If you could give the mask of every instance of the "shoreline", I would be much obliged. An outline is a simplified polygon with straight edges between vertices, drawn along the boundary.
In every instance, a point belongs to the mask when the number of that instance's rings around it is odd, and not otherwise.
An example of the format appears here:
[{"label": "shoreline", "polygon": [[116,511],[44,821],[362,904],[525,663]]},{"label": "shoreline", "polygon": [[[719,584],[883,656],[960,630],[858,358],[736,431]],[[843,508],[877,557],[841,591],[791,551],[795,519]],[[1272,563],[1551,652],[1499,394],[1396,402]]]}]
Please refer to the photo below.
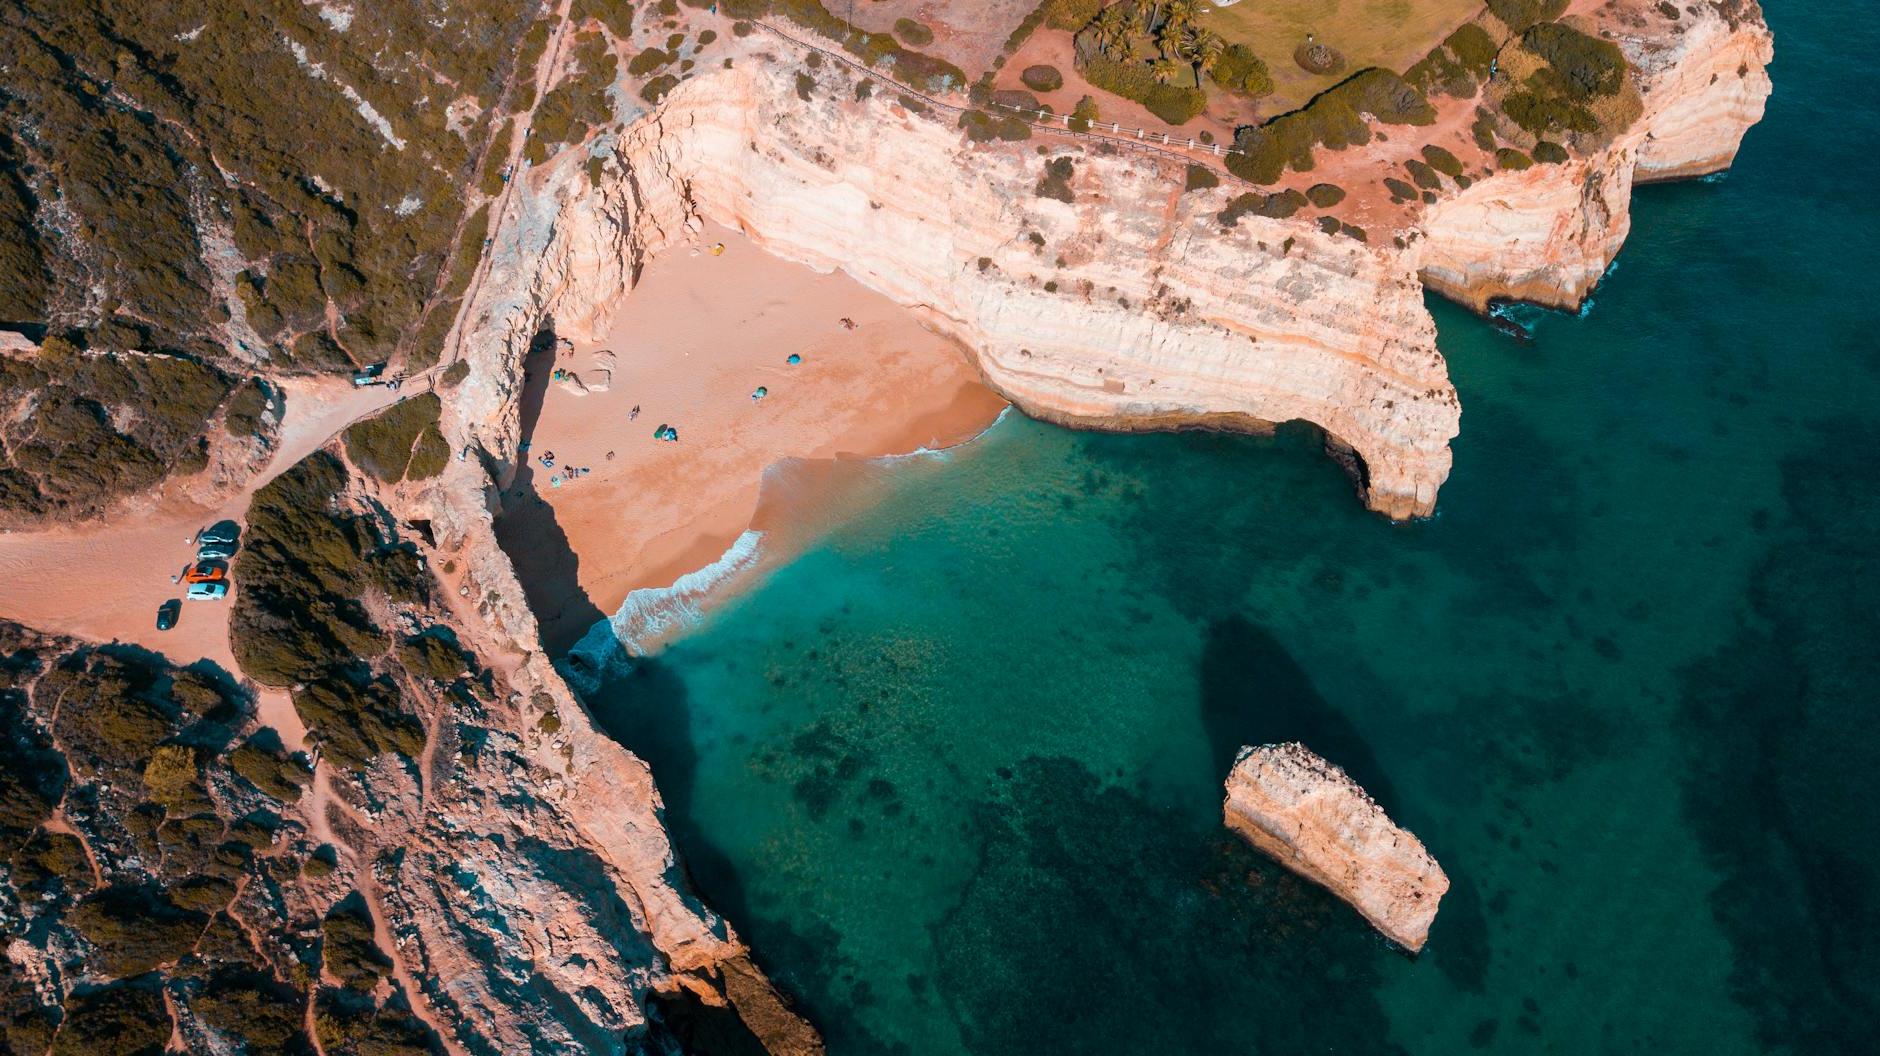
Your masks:
[{"label": "shoreline", "polygon": [[599,341],[541,341],[525,367],[522,437],[528,443],[514,479],[504,491],[496,529],[537,616],[548,656],[565,657],[597,624],[613,618],[636,592],[674,590],[685,578],[714,565],[753,527],[775,530],[774,513],[761,512],[779,465],[849,462],[949,448],[981,434],[1010,405],[983,382],[964,347],[924,325],[917,313],[837,272],[826,274],[774,257],[735,231],[707,223],[689,246],[676,247],[652,263],[632,292],[615,306]]},{"label": "shoreline", "polygon": [[552,659],[570,685],[586,696],[633,658],[655,655],[756,586],[772,571],[796,559],[833,530],[877,505],[877,492],[894,486],[893,470],[911,460],[945,458],[985,437],[1017,409],[1009,404],[978,432],[947,446],[868,456],[841,456],[825,459],[785,459],[767,468],[759,505],[749,525],[730,545],[665,585],[639,588],[629,593],[618,608],[593,624],[575,644]]}]

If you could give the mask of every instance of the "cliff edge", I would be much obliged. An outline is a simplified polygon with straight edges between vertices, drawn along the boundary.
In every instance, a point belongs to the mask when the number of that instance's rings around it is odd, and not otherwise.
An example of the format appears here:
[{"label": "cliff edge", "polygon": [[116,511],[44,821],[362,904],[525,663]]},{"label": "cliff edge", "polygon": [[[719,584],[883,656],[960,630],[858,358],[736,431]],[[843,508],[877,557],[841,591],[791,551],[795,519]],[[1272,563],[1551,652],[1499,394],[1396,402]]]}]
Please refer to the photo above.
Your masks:
[{"label": "cliff edge", "polygon": [[1421,950],[1450,881],[1416,836],[1397,826],[1342,769],[1297,743],[1242,748],[1227,779],[1223,818],[1230,829],[1289,869],[1321,885],[1349,903],[1388,938],[1413,952]]}]

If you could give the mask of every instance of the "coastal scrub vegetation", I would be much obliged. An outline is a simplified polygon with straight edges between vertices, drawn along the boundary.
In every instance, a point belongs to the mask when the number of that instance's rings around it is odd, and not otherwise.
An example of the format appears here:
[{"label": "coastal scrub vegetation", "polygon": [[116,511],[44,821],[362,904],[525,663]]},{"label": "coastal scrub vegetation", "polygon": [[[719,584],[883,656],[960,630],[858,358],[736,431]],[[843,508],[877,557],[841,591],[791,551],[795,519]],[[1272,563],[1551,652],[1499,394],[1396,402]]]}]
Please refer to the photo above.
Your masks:
[{"label": "coastal scrub vegetation", "polygon": [[775,14],[834,42],[865,65],[891,71],[896,79],[915,88],[928,91],[958,90],[967,86],[968,78],[954,63],[904,45],[892,32],[872,32],[855,25],[830,11],[821,0],[724,0],[720,7],[727,16],[737,19],[759,19]]},{"label": "coastal scrub vegetation", "polygon": [[428,392],[403,401],[373,417],[350,426],[343,435],[348,458],[360,468],[385,483],[427,479],[440,473],[448,460],[448,446],[439,429],[441,401],[437,394]]},{"label": "coastal scrub vegetation", "polygon": [[1487,0],[1488,9],[1503,23],[1517,35],[1537,24],[1554,20],[1563,15],[1570,4],[1570,0]]},{"label": "coastal scrub vegetation", "polygon": [[[155,1055],[179,1032],[189,1051],[312,1052],[308,1020],[327,1026],[322,1009],[351,993],[332,1021],[333,1052],[416,1053],[429,1051],[434,1039],[400,1006],[396,983],[383,1003],[349,987],[378,987],[390,962],[374,941],[370,914],[356,897],[318,902],[324,918],[315,940],[287,920],[278,887],[321,854],[312,843],[285,838],[277,809],[285,794],[296,795],[309,776],[305,757],[283,751],[272,731],[260,729],[227,676],[206,668],[176,668],[150,652],[52,637],[0,620],[0,884],[14,909],[0,930],[10,949],[60,959],[60,969],[37,988],[20,972],[0,976],[0,1052]],[[67,810],[56,832],[47,827],[61,802]]]},{"label": "coastal scrub vegetation", "polygon": [[1592,137],[1629,124],[1640,104],[1627,94],[1626,60],[1617,44],[1592,37],[1564,23],[1543,22],[1524,31],[1517,48],[1507,49],[1496,77],[1508,85],[1500,105],[1509,120],[1534,137],[1558,140],[1567,137]]},{"label": "coastal scrub vegetation", "polygon": [[210,423],[226,404],[230,432],[260,433],[265,394],[237,389],[232,378],[214,367],[180,356],[104,350],[87,351],[62,337],[47,337],[36,355],[0,356],[0,516],[19,521],[51,516],[70,518],[96,515],[118,499],[150,487],[168,474],[194,472],[207,466]]},{"label": "coastal scrub vegetation", "polygon": [[[132,399],[98,388],[80,371],[52,371],[44,387],[9,369],[0,401],[35,413],[0,415],[0,517],[84,516],[117,496],[202,467],[216,400],[194,396],[219,389],[263,359],[274,374],[346,371],[401,355],[420,368],[434,356],[481,250],[482,230],[464,226],[466,186],[502,186],[482,161],[509,104],[533,100],[532,66],[541,58],[549,27],[532,6],[469,0],[443,5],[320,5],[291,0],[154,5],[116,0],[21,0],[0,15],[0,327],[106,356],[142,352],[148,371],[176,378],[187,399],[140,380]],[[605,108],[605,93],[589,92],[613,61],[598,30],[576,38],[577,75],[547,101],[546,128],[563,138],[575,136]],[[236,438],[254,436],[263,419],[255,394],[240,389],[221,424]],[[584,0],[583,9],[614,30],[627,27],[632,8],[618,0]]]},{"label": "coastal scrub vegetation", "polygon": [[1227,167],[1237,176],[1257,184],[1273,184],[1288,167],[1303,173],[1314,168],[1313,151],[1321,146],[1335,151],[1370,142],[1372,133],[1364,118],[1367,114],[1386,125],[1427,125],[1434,122],[1436,113],[1422,93],[1402,78],[1386,70],[1374,68],[1360,71],[1323,93],[1304,108],[1284,114],[1258,126],[1244,126],[1236,132],[1235,151],[1227,156]]},{"label": "coastal scrub vegetation", "polygon": [[249,509],[247,540],[235,563],[242,590],[236,594],[230,629],[232,650],[243,671],[263,685],[291,688],[293,704],[326,757],[345,768],[360,768],[387,751],[414,757],[423,747],[423,729],[407,709],[391,653],[393,641],[366,611],[368,597],[389,604],[419,604],[429,596],[431,582],[412,547],[384,537],[373,520],[347,510],[344,495],[348,480],[345,468],[335,457],[318,451],[255,493]]}]

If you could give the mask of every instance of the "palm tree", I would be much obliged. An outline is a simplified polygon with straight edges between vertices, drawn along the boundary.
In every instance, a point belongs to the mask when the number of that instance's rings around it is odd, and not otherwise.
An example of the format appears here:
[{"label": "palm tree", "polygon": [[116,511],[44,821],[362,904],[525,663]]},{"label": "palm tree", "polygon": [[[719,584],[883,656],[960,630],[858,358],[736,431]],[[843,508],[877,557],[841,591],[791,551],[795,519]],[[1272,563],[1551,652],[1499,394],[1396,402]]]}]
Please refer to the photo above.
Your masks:
[{"label": "palm tree", "polygon": [[1170,84],[1179,77],[1183,69],[1184,64],[1170,58],[1165,57],[1157,59],[1150,63],[1150,73],[1158,84]]},{"label": "palm tree", "polygon": [[1201,87],[1201,74],[1210,71],[1220,59],[1226,48],[1226,42],[1219,34],[1201,28],[1195,32],[1190,43],[1193,64],[1195,69],[1196,87]]},{"label": "palm tree", "polygon": [[1180,27],[1189,25],[1195,18],[1197,11],[1195,0],[1168,0],[1166,6],[1167,24]]},{"label": "palm tree", "polygon": [[1125,59],[1129,51],[1132,28],[1129,16],[1123,11],[1121,5],[1115,5],[1102,10],[1097,17],[1095,24],[1095,40],[1100,50],[1108,57],[1115,59]]}]

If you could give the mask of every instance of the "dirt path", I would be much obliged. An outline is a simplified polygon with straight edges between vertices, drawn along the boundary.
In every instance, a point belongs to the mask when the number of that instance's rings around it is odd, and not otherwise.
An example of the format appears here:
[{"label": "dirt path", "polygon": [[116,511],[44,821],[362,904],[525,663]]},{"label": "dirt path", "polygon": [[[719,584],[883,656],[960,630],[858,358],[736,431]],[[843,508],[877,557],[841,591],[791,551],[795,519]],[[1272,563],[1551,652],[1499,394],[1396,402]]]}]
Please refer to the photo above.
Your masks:
[{"label": "dirt path", "polygon": [[[385,387],[354,388],[345,378],[285,381],[286,416],[267,466],[221,503],[209,507],[182,497],[180,487],[167,486],[145,510],[129,512],[99,523],[46,530],[0,534],[0,577],[11,585],[0,597],[0,615],[41,630],[97,641],[132,643],[165,655],[173,664],[186,665],[205,658],[236,674],[227,634],[230,602],[188,602],[175,629],[157,631],[154,618],[160,602],[183,595],[182,585],[172,579],[194,556],[193,538],[200,528],[221,519],[241,520],[255,491],[340,433],[346,426],[422,389],[422,384],[394,392]],[[279,730],[285,740],[296,731]]]},{"label": "dirt path", "polygon": [[[557,22],[535,73],[534,103],[529,110],[514,115],[508,157],[502,160],[512,175],[500,193],[490,204],[490,214],[486,229],[491,239],[504,229],[517,187],[525,174],[521,163],[536,110],[547,95],[554,71],[561,65],[572,22],[569,16],[573,0],[561,0],[556,16]],[[440,363],[448,363],[460,358],[464,323],[477,303],[491,267],[490,254],[483,251],[458,307],[457,317],[444,343],[449,355],[440,357]]]}]

